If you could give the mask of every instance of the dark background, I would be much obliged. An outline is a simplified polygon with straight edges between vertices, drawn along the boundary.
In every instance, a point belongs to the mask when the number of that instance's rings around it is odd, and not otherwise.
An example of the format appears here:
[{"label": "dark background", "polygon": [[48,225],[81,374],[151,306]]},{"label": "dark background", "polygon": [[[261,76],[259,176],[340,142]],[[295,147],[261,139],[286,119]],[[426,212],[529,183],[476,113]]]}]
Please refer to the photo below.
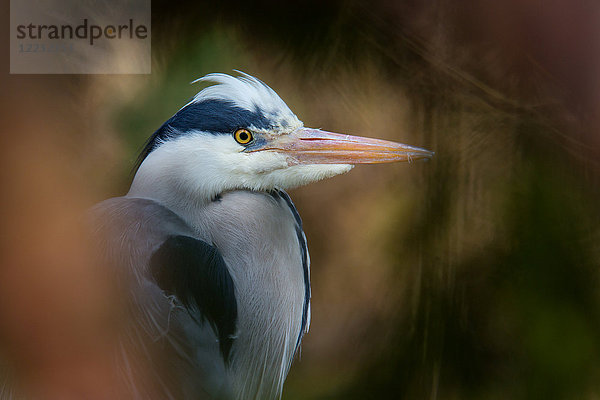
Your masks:
[{"label": "dark background", "polygon": [[[437,153],[429,163],[361,166],[346,175],[290,192],[304,220],[312,260],[313,314],[311,330],[285,384],[284,399],[594,399],[600,397],[600,164],[600,3],[582,0],[347,1],[224,1],[221,5],[153,0],[152,5],[152,75],[72,75],[66,76],[8,75],[8,55],[2,64],[0,160],[0,356],[15,382],[37,398],[101,398],[110,381],[110,358],[119,303],[111,294],[111,281],[93,261],[79,223],[81,214],[98,200],[126,193],[135,156],[146,138],[202,87],[188,83],[209,72],[246,71],[271,85],[307,125],[352,134],[385,138],[431,149]],[[5,38],[9,38],[8,4],[2,8]],[[8,40],[2,40],[3,54],[8,54]]]}]

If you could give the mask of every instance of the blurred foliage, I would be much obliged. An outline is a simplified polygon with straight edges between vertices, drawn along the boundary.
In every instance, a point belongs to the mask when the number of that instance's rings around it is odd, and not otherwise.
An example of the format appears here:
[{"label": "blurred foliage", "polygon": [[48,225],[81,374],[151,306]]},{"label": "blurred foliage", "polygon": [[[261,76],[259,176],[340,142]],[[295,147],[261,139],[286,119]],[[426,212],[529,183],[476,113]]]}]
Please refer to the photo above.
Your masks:
[{"label": "blurred foliage", "polygon": [[[600,349],[600,316],[597,238],[600,215],[595,198],[589,196],[586,180],[556,165],[556,156],[533,151],[526,142],[523,149],[524,156],[512,167],[517,170],[507,178],[498,206],[498,221],[489,221],[504,226],[505,232],[464,260],[455,260],[447,254],[429,250],[444,231],[445,213],[440,210],[453,194],[454,188],[438,191],[433,206],[425,210],[424,227],[394,252],[400,261],[417,246],[422,252],[422,266],[412,284],[418,300],[412,315],[397,320],[394,332],[352,385],[338,394],[339,398],[502,398],[545,399],[586,398],[598,392]],[[539,134],[540,126],[525,122],[519,129],[531,134]],[[398,268],[413,268],[399,262]]]}]

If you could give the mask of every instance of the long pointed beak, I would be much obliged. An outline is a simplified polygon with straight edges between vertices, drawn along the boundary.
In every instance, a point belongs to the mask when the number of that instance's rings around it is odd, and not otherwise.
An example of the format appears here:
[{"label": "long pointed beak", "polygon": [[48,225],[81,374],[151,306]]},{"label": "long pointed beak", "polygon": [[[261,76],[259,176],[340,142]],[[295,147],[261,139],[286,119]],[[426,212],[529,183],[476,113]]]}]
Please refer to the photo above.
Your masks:
[{"label": "long pointed beak", "polygon": [[276,137],[269,141],[264,147],[260,148],[261,151],[267,150],[276,151],[288,155],[291,159],[291,164],[347,164],[370,163],[407,162],[430,159],[434,153],[428,150],[390,141],[328,132],[317,129],[301,128],[289,134]]}]

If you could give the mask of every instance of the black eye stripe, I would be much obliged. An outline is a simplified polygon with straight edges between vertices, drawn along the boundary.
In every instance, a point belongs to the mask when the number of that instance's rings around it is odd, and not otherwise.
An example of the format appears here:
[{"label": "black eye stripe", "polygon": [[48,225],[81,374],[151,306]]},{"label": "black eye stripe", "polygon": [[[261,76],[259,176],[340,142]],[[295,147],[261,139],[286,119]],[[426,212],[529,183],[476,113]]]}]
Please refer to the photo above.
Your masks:
[{"label": "black eye stripe", "polygon": [[[135,172],[147,156],[158,147],[161,143],[195,131],[205,132],[216,135],[229,135],[241,126],[251,126],[265,130],[271,129],[273,125],[272,121],[257,107],[253,112],[237,106],[231,101],[225,100],[208,99],[200,102],[192,102],[181,109],[161,126],[148,140],[139,156],[135,168]],[[254,137],[251,142],[257,141]]]}]

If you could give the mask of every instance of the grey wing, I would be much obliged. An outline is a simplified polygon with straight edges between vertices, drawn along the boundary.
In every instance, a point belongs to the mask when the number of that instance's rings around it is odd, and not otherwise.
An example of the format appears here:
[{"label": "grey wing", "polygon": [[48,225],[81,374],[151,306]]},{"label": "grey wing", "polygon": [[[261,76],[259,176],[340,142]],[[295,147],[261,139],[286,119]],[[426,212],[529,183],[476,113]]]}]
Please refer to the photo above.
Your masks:
[{"label": "grey wing", "polygon": [[233,283],[221,255],[213,246],[195,237],[185,222],[174,213],[152,200],[131,198],[114,198],[98,204],[92,211],[95,234],[101,251],[119,282],[122,292],[127,300],[125,306],[128,319],[117,356],[118,368],[130,391],[125,397],[149,399],[155,398],[194,399],[229,397],[226,368],[234,333],[237,314]]}]

